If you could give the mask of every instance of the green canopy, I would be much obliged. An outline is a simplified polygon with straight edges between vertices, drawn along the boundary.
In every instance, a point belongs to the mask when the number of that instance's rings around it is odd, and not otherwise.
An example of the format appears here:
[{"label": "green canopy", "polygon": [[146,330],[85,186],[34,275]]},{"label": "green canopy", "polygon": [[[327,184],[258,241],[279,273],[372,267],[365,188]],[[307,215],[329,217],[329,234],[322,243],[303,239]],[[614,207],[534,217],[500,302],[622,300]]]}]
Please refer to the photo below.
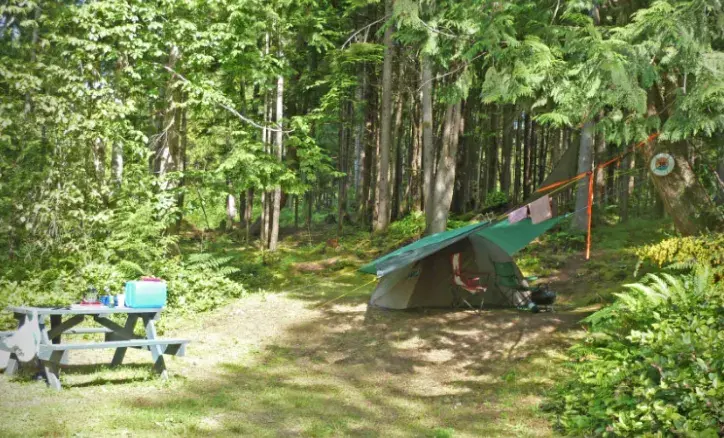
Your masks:
[{"label": "green canopy", "polygon": [[422,259],[436,252],[472,235],[477,235],[489,240],[498,246],[511,256],[539,236],[557,224],[568,215],[550,219],[534,225],[529,217],[511,225],[507,219],[496,223],[482,222],[428,236],[390,253],[360,268],[362,272],[382,276]]}]

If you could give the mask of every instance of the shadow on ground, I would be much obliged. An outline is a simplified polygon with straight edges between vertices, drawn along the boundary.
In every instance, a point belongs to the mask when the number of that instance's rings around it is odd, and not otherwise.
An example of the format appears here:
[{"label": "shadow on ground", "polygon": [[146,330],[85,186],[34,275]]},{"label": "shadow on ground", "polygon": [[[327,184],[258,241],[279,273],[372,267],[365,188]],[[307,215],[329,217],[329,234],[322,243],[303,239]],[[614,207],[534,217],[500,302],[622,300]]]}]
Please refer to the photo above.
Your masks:
[{"label": "shadow on ground", "polygon": [[220,368],[203,380],[192,380],[172,394],[134,398],[128,402],[131,415],[152,416],[160,412],[168,418],[185,419],[164,423],[168,430],[178,433],[263,436],[450,436],[543,436],[551,434],[547,420],[540,415],[537,406],[543,393],[556,378],[559,348],[570,341],[570,332],[585,315],[578,313],[549,313],[536,315],[514,311],[486,312],[481,316],[473,312],[428,311],[390,312],[347,303],[326,307],[318,316],[289,327],[282,336],[243,363],[221,363]]}]

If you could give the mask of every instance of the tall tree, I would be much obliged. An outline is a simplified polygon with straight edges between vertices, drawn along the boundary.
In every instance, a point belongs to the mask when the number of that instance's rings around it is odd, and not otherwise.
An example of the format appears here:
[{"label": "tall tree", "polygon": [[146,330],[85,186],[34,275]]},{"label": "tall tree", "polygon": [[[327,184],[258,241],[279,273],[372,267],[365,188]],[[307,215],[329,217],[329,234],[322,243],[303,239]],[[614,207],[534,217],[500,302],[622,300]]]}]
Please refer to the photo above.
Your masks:
[{"label": "tall tree", "polygon": [[434,178],[436,166],[436,150],[433,135],[433,106],[432,102],[433,84],[433,70],[432,59],[426,55],[422,55],[421,63],[422,67],[421,78],[422,134],[423,164],[423,187],[425,212],[426,218],[433,218],[434,194]]},{"label": "tall tree", "polygon": [[435,183],[433,192],[432,217],[428,219],[427,233],[432,234],[445,231],[447,227],[447,222],[455,184],[456,161],[460,130],[462,120],[461,101],[447,105],[444,122],[442,141],[442,146],[435,175]]},{"label": "tall tree", "polygon": [[[392,73],[394,53],[393,39],[394,25],[390,20],[384,34],[384,57],[382,75],[382,87],[380,143],[378,183],[378,213],[374,227],[374,231],[384,231],[388,228],[390,219],[390,190],[389,183],[390,153],[392,146]],[[385,16],[392,16],[394,0],[385,0]]]},{"label": "tall tree", "polygon": [[[592,171],[594,146],[595,126],[594,122],[590,121],[584,124],[581,132],[579,145],[578,168],[578,173],[588,172]],[[575,210],[574,219],[572,225],[575,230],[583,231],[587,230],[588,218],[587,206],[589,202],[589,177],[593,179],[593,175],[579,181],[577,186]]]},{"label": "tall tree", "polygon": [[[280,163],[282,159],[283,141],[284,93],[284,76],[280,74],[277,78],[276,95],[275,104],[276,102],[276,129],[274,143],[274,155]],[[269,244],[270,251],[276,251],[278,245],[279,231],[279,226],[282,198],[282,192],[281,188],[278,184],[274,189],[273,196],[272,217]]]}]

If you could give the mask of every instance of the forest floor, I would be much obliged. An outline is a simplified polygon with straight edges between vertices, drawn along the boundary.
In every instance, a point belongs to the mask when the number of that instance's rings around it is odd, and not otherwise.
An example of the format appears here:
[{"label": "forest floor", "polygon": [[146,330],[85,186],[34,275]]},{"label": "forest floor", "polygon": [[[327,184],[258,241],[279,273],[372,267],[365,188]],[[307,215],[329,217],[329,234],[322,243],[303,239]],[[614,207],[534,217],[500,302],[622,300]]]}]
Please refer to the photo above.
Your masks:
[{"label": "forest floor", "polygon": [[604,303],[623,283],[632,281],[636,258],[632,253],[636,246],[661,237],[667,226],[661,223],[638,223],[625,228],[601,229],[592,261],[583,262],[579,239],[555,232],[517,258],[524,272],[541,274],[561,296],[555,313],[533,314],[511,310],[477,312],[426,310],[399,312],[370,309],[365,305],[373,288],[372,277],[355,272],[361,260],[401,243],[393,233],[383,242],[353,233],[331,244],[324,235],[287,237],[278,258],[261,265],[255,257],[267,257],[220,240],[207,249],[234,255],[247,276],[266,288],[206,314],[165,321],[165,335],[192,339],[186,357],[167,360],[172,379],[164,383],[151,374],[148,356],[136,351],[129,352],[127,364],[117,370],[91,364],[109,362],[113,352],[79,353],[62,373],[65,390],[57,394],[25,375],[11,381],[0,377],[0,436],[155,436],[159,435],[264,436],[419,436],[441,437],[506,436],[555,436],[550,419],[539,408],[545,394],[565,371],[565,347],[585,334],[577,322]]}]

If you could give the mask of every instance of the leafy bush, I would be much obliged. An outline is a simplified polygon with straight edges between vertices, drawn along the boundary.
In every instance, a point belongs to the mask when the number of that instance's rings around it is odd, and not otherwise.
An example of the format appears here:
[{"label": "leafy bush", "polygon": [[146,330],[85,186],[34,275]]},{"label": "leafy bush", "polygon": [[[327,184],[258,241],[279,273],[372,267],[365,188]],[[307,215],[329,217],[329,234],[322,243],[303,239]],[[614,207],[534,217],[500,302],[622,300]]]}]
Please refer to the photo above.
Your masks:
[{"label": "leafy bush", "polygon": [[161,277],[167,281],[169,297],[168,305],[171,310],[181,313],[191,313],[211,310],[223,304],[227,299],[241,297],[246,293],[245,288],[241,284],[231,280],[228,276],[236,273],[237,269],[226,265],[232,258],[215,256],[211,254],[204,253],[191,255],[187,260],[173,260],[169,263],[164,264],[159,271]]},{"label": "leafy bush", "polygon": [[485,201],[484,207],[487,208],[497,207],[508,203],[508,197],[506,193],[497,191],[493,192],[487,194]]},{"label": "leafy bush", "polygon": [[[125,282],[146,275],[156,276],[167,280],[169,289],[169,309],[177,311],[204,311],[219,305],[227,298],[241,296],[244,292],[243,286],[229,279],[237,271],[227,265],[231,258],[200,254],[183,259],[178,253],[177,237],[167,232],[175,222],[175,215],[169,213],[169,195],[138,192],[136,197],[132,197],[111,208],[102,210],[80,226],[71,219],[66,219],[65,231],[52,240],[42,235],[25,235],[24,243],[15,258],[3,260],[2,275],[0,282],[0,309],[10,305],[65,306],[80,300],[89,286],[95,286],[101,293],[106,290],[114,294],[121,293]],[[13,323],[7,315],[0,317],[0,329],[12,327]]]},{"label": "leafy bush", "polygon": [[707,235],[692,237],[675,237],[667,239],[655,244],[645,246],[637,251],[637,255],[644,261],[651,261],[660,267],[671,264],[688,265],[695,263],[703,264],[716,269],[721,269],[724,264],[724,253],[721,248],[724,248],[724,233],[712,233]]},{"label": "leafy bush", "polygon": [[580,436],[716,436],[724,431],[724,296],[724,286],[713,282],[711,271],[706,269],[696,274],[674,276],[668,274],[648,275],[643,283],[628,285],[629,292],[620,294],[616,303],[592,315],[585,320],[591,327],[590,337],[572,348],[571,376],[550,397],[547,407],[557,414],[557,423],[564,433]]}]

